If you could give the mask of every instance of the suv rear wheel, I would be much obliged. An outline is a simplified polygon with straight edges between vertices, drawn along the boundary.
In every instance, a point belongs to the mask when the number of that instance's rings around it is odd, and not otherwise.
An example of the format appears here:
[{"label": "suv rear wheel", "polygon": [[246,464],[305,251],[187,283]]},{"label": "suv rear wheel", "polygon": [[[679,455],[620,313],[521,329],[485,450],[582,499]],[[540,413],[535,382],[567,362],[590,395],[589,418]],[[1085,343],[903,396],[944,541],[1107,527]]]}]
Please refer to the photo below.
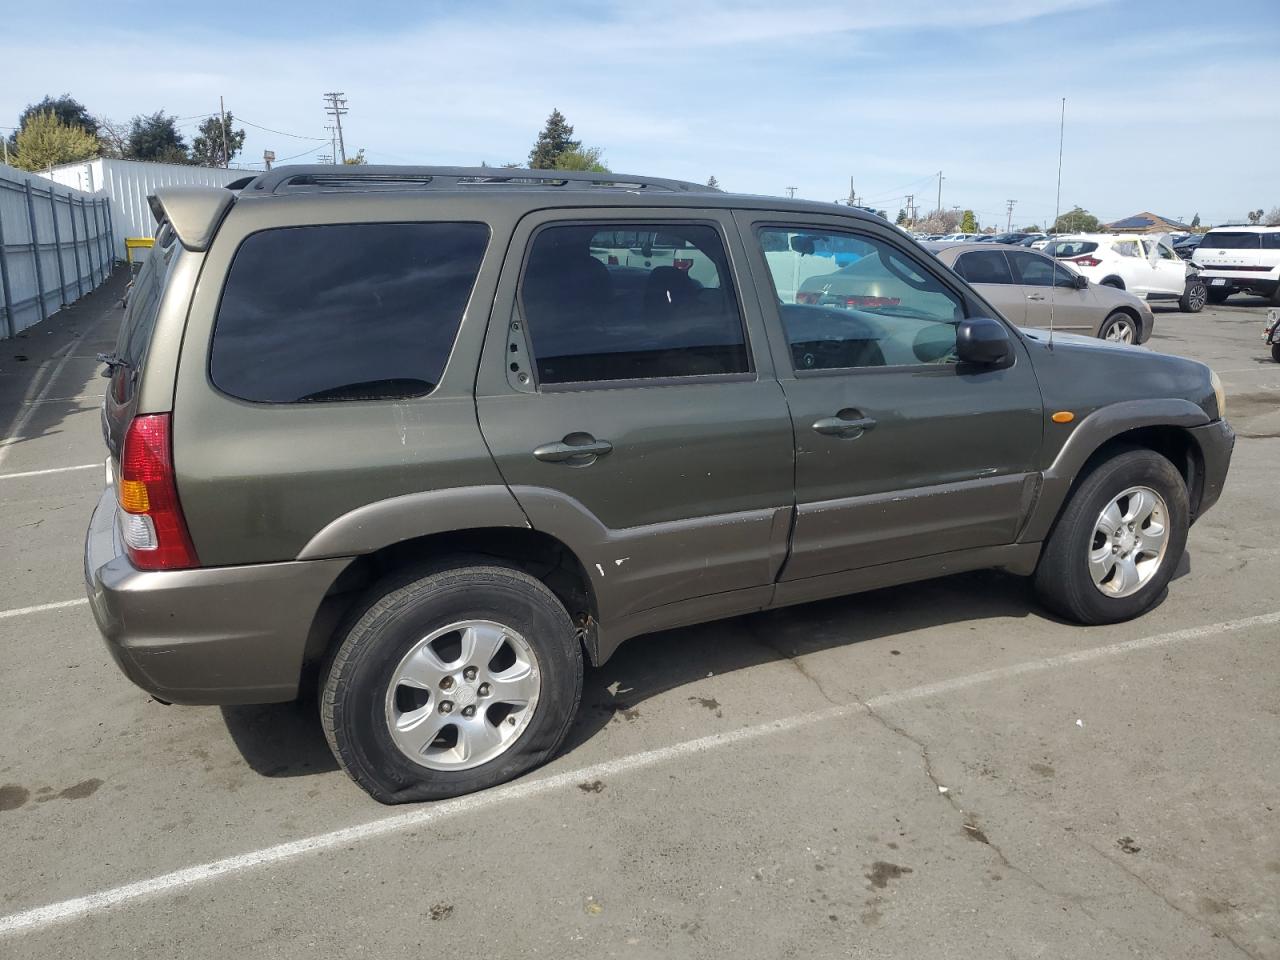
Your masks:
[{"label": "suv rear wheel", "polygon": [[390,803],[446,798],[486,788],[515,777],[545,762],[559,748],[578,709],[583,675],[581,647],[567,611],[544,584],[522,571],[499,566],[462,566],[384,584],[350,627],[334,654],[323,681],[320,710],[326,735],[339,764],[378,801]]},{"label": "suv rear wheel", "polygon": [[1042,604],[1069,620],[1091,625],[1125,621],[1143,613],[1159,601],[1185,548],[1189,522],[1189,500],[1184,480],[1168,459],[1150,450],[1132,448],[1098,464],[1073,493],[1046,544],[1035,574],[1035,587]]}]

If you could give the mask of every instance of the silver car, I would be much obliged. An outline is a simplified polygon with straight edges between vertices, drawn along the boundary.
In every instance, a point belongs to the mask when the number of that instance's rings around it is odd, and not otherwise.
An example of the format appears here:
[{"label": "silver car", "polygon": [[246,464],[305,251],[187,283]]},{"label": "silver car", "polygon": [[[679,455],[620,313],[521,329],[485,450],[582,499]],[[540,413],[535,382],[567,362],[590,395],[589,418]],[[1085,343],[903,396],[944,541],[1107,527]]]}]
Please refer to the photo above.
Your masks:
[{"label": "silver car", "polygon": [[936,256],[965,279],[1010,321],[1021,326],[1054,328],[1123,343],[1142,344],[1151,337],[1155,317],[1146,302],[1132,294],[1109,286],[1094,284],[1062,262],[1033,249],[1015,246],[987,244],[958,244],[936,249]]}]

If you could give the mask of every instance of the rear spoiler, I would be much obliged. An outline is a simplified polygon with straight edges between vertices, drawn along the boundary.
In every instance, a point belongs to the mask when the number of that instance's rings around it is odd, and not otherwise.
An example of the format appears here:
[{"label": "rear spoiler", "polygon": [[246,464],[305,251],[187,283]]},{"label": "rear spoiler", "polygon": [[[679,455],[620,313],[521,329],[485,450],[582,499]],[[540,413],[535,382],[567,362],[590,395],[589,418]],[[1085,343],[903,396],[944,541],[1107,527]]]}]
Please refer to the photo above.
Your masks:
[{"label": "rear spoiler", "polygon": [[147,198],[152,213],[158,224],[169,223],[185,249],[196,252],[206,250],[222,220],[236,199],[236,193],[224,187],[200,186],[164,186]]}]

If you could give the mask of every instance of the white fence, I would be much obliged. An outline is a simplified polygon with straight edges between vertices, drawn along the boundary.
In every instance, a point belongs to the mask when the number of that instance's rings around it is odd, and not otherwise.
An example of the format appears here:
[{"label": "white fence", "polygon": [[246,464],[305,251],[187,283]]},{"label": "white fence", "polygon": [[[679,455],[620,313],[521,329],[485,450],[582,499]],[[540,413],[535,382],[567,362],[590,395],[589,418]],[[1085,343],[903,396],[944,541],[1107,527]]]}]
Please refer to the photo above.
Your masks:
[{"label": "white fence", "polygon": [[112,218],[108,195],[63,188],[36,175],[0,164],[0,338],[11,337],[94,289],[110,274],[112,266]]},{"label": "white fence", "polygon": [[58,166],[41,175],[61,185],[88,192],[105,191],[111,198],[116,259],[125,259],[124,239],[132,237],[154,237],[156,225],[146,198],[158,187],[176,185],[202,185],[223,186],[235,180],[254,175],[254,171],[203,167],[188,165],[104,158],[99,158],[79,163]]}]

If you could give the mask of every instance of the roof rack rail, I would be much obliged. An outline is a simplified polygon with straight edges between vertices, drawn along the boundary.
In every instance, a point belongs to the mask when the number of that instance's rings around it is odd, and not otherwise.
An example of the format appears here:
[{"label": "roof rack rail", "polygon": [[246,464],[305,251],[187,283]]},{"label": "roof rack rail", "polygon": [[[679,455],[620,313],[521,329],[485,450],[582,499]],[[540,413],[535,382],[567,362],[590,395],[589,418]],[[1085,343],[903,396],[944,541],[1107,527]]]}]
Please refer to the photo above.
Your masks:
[{"label": "roof rack rail", "polygon": [[365,190],[402,190],[408,188],[474,186],[540,186],[570,188],[619,188],[681,192],[720,192],[715,188],[692,182],[662,178],[582,171],[538,170],[515,168],[371,165],[297,165],[276,168],[255,178],[246,191],[256,193],[307,192],[348,189]]}]

